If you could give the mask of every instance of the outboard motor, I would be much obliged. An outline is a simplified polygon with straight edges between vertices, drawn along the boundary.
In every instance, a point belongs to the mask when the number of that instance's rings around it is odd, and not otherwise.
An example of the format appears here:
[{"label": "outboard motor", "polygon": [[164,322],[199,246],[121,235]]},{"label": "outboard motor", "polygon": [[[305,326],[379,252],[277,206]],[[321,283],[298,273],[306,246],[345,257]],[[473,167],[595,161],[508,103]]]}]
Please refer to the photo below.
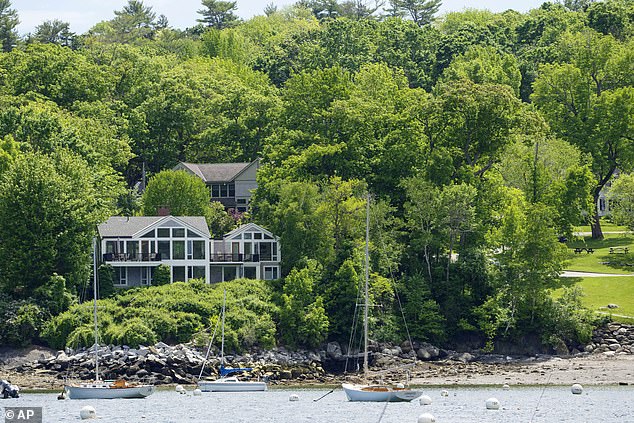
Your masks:
[{"label": "outboard motor", "polygon": [[12,385],[9,381],[4,380],[0,380],[0,384],[1,394],[4,399],[6,399],[10,397],[13,398],[18,398],[19,396],[19,389],[16,385]]}]

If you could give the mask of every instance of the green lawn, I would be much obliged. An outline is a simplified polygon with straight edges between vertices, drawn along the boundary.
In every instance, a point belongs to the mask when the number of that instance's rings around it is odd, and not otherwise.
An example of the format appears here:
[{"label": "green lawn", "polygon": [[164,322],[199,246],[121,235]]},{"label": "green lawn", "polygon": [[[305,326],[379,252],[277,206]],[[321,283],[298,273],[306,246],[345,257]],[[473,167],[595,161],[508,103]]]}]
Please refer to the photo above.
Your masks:
[{"label": "green lawn", "polygon": [[[607,314],[612,314],[613,320],[623,322],[634,323],[634,276],[630,277],[610,277],[574,278],[567,278],[571,284],[575,284],[579,286],[583,289],[584,295],[582,301],[584,305],[590,309],[594,310]],[[616,304],[619,308],[613,309],[607,308],[607,304]]]},{"label": "green lawn", "polygon": [[[566,285],[578,285],[583,289],[584,295],[583,302],[586,307],[602,313],[612,314],[613,320],[630,323],[634,323],[634,236],[627,234],[606,234],[604,240],[594,240],[590,237],[585,237],[566,243],[569,248],[568,262],[565,269],[571,271],[620,274],[631,274],[631,277],[599,277],[577,278],[562,278],[562,282]],[[618,253],[610,254],[609,247],[628,247],[630,252],[626,254]],[[594,248],[594,254],[588,254],[584,251],[580,254],[574,254],[574,248]],[[607,304],[616,304],[620,308],[608,309]],[[604,231],[608,231],[604,225]]]},{"label": "green lawn", "polygon": [[[603,232],[627,232],[627,228],[624,226],[619,226],[612,223],[608,221],[602,220],[601,223],[601,227]],[[574,228],[574,232],[591,232],[591,227],[588,225],[584,226],[578,226]]]},{"label": "green lawn", "polygon": [[[606,234],[604,240],[594,240],[590,237],[585,237],[566,243],[569,249],[568,260],[565,270],[604,273],[626,274],[631,273],[634,275],[634,236],[623,234]],[[631,251],[627,254],[618,253],[610,254],[610,247],[626,247]],[[590,248],[594,249],[594,254],[589,254],[584,251],[580,254],[573,253],[575,248]]]}]

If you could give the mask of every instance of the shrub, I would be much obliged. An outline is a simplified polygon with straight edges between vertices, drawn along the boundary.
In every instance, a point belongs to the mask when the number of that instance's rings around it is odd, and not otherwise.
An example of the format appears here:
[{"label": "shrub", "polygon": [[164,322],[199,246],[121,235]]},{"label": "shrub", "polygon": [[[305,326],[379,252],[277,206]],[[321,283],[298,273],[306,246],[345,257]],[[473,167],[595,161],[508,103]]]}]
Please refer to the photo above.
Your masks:
[{"label": "shrub", "polygon": [[171,281],[171,270],[169,266],[162,264],[155,268],[155,270],[153,279],[152,284],[156,286],[168,285]]},{"label": "shrub", "polygon": [[71,348],[88,347],[94,344],[95,340],[94,327],[90,325],[83,325],[76,328],[68,335],[67,340],[65,346]]},{"label": "shrub", "polygon": [[[265,281],[240,280],[213,285],[180,282],[166,285],[130,289],[117,292],[113,298],[98,300],[98,323],[102,342],[113,344],[126,344],[131,346],[154,343],[159,340],[166,342],[188,342],[206,327],[213,328],[221,313],[223,289],[227,289],[227,322],[225,330],[227,346],[238,350],[256,345],[267,347],[275,345],[275,319],[279,311],[271,300],[271,288]],[[92,304],[89,302],[77,305],[46,322],[43,338],[54,348],[62,348],[68,345],[89,341],[81,326],[93,327]]]},{"label": "shrub", "polygon": [[113,266],[109,264],[102,264],[98,270],[98,275],[99,293],[98,298],[110,298],[115,294],[116,290],[114,286],[114,276],[115,274]]}]

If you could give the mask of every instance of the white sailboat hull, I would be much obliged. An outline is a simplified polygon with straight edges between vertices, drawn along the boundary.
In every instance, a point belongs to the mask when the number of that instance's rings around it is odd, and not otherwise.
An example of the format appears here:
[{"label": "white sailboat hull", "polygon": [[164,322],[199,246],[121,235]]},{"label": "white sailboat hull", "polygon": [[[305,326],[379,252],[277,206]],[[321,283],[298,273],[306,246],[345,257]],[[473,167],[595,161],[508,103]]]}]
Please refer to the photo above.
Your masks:
[{"label": "white sailboat hull", "polygon": [[235,378],[223,378],[213,381],[198,381],[198,388],[204,392],[239,392],[262,391],[267,391],[267,385],[265,382],[253,381],[240,381]]},{"label": "white sailboat hull", "polygon": [[66,385],[64,389],[68,398],[71,399],[107,399],[130,398],[144,398],[150,395],[155,391],[155,387],[152,385],[144,385],[121,388],[115,388],[107,386],[98,386],[94,387],[86,385],[87,386],[76,386]]},{"label": "white sailboat hull", "polygon": [[395,388],[390,386],[376,385],[364,385],[342,384],[342,387],[349,401],[378,402],[408,402],[414,400],[422,395],[423,391],[405,388]]}]

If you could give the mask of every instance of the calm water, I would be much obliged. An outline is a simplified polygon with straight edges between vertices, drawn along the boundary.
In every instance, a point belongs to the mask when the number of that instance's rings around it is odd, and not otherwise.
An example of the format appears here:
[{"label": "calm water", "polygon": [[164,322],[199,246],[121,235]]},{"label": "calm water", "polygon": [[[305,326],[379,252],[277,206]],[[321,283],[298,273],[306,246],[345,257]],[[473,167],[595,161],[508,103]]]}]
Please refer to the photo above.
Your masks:
[{"label": "calm water", "polygon": [[[432,398],[432,406],[421,406],[417,400],[410,403],[352,403],[347,401],[344,392],[338,389],[317,402],[313,401],[330,390],[271,390],[267,392],[239,393],[205,393],[201,396],[182,395],[172,391],[158,391],[147,399],[121,400],[57,400],[57,394],[23,394],[20,398],[0,401],[1,406],[43,406],[44,422],[67,422],[82,421],[78,415],[82,407],[89,405],[95,408],[100,422],[141,422],[164,423],[197,422],[230,423],[263,423],[268,422],[291,423],[313,422],[336,423],[416,423],[420,414],[431,413],[438,423],[484,422],[488,423],[545,422],[607,422],[634,423],[634,387],[585,387],[582,395],[573,395],[568,386],[543,388],[533,387],[512,387],[507,391],[497,388],[447,388],[449,397],[441,397],[442,388],[425,389],[424,394]],[[500,410],[486,410],[485,401],[492,397],[498,398],[501,406]],[[288,401],[291,394],[299,395],[299,402]]]}]

